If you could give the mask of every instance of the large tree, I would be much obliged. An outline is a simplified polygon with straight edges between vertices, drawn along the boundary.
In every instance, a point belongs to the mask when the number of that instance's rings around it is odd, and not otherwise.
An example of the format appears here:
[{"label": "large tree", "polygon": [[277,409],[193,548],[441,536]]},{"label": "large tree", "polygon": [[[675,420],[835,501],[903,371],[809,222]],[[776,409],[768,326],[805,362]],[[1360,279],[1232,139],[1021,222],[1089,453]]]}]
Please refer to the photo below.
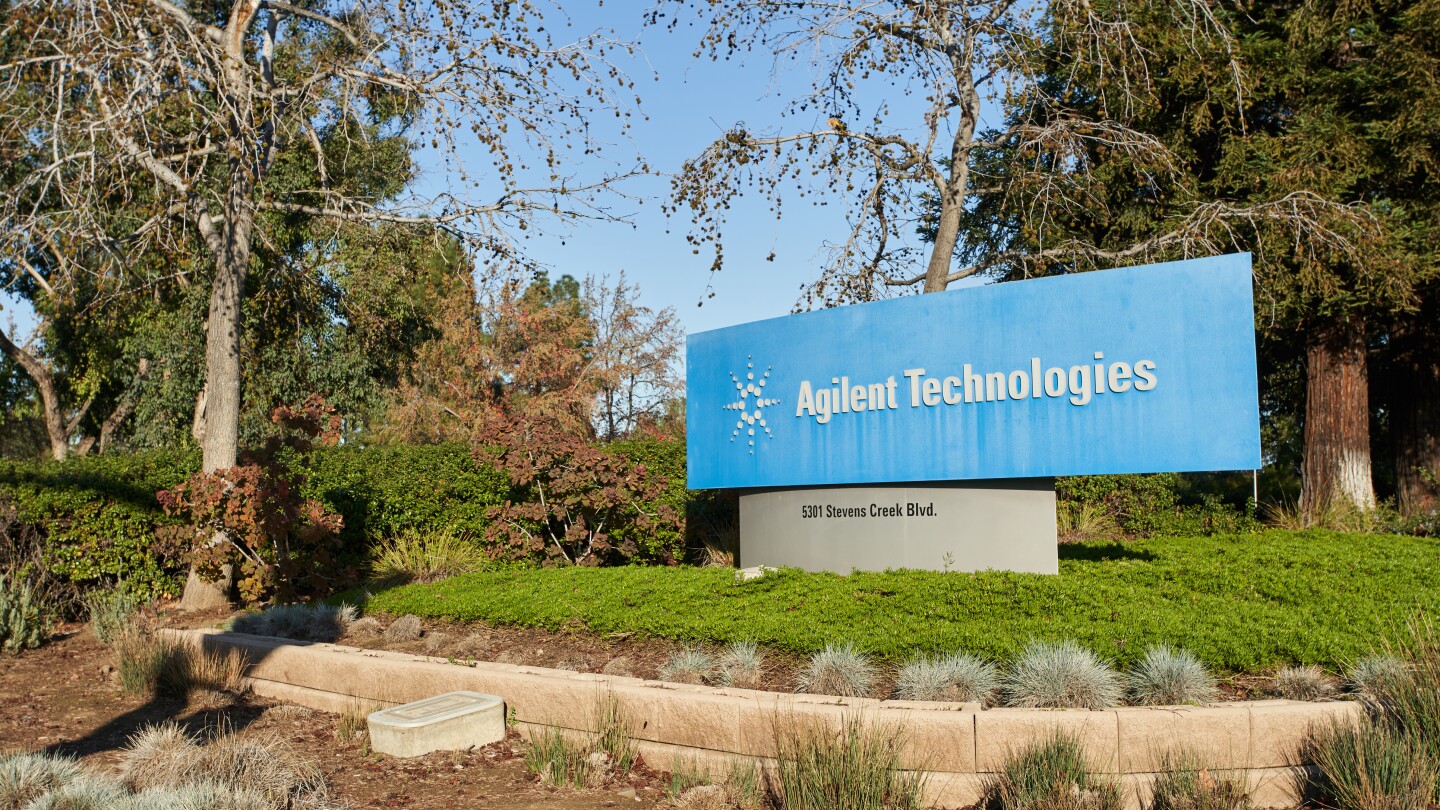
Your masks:
[{"label": "large tree", "polygon": [[[1265,387],[1288,393],[1264,397],[1273,428],[1294,418],[1303,426],[1300,507],[1316,515],[1336,504],[1373,508],[1368,352],[1379,343],[1407,370],[1409,393],[1426,383],[1415,341],[1403,335],[1418,305],[1417,291],[1434,275],[1433,240],[1433,193],[1424,179],[1433,173],[1435,126],[1434,50],[1424,18],[1409,4],[1352,6],[1298,1],[1257,5],[1229,22],[1239,36],[1239,55],[1251,79],[1238,105],[1214,96],[1205,59],[1187,48],[1163,18],[1137,16],[1135,31],[1152,55],[1158,92],[1136,111],[1135,124],[1162,142],[1177,161],[1163,176],[1137,172],[1132,162],[1099,144],[1077,158],[1039,153],[1035,159],[1057,179],[1037,177],[1033,184],[1066,183],[1079,166],[1088,178],[1085,206],[1037,219],[1025,185],[1012,196],[980,199],[961,255],[975,262],[1013,255],[993,268],[1003,278],[1069,272],[1089,266],[1064,255],[1069,244],[1092,245],[1122,261],[1183,257],[1196,248],[1252,250],[1255,254],[1257,319],[1269,370]],[[1071,71],[1057,54],[1049,82],[1087,108],[1099,109],[1105,102],[1103,74]],[[1176,237],[1175,222],[1193,220],[1195,211],[1223,215],[1224,229],[1192,245]],[[978,173],[1002,177],[1016,156],[1003,148],[981,153]],[[1409,395],[1396,399],[1392,423],[1403,428]],[[1018,106],[1007,111],[1013,119],[1027,120],[1035,110]],[[1291,372],[1296,363],[1305,371],[1297,386]]]},{"label": "large tree", "polygon": [[[593,196],[629,170],[581,181],[566,175],[566,148],[594,151],[587,119],[598,108],[612,108],[629,81],[602,56],[608,43],[595,36],[557,45],[540,10],[500,0],[440,0],[423,4],[308,2],[281,0],[20,0],[11,13],[32,31],[24,52],[0,68],[0,138],[17,140],[32,158],[9,182],[0,209],[8,261],[43,256],[52,268],[65,268],[70,245],[102,237],[117,264],[148,243],[198,242],[209,262],[207,289],[203,466],[208,473],[235,465],[241,404],[242,302],[256,244],[266,241],[264,215],[316,217],[345,223],[384,223],[445,228],[466,238],[483,262],[505,262],[517,254],[514,230],[532,226],[537,216],[608,216]],[[401,199],[333,182],[328,167],[356,141],[397,132],[446,156],[449,186],[439,195]],[[277,169],[304,150],[318,166],[319,184],[295,186]],[[192,576],[184,603],[199,606],[217,595]],[[135,225],[118,241],[113,220],[121,202]],[[466,168],[462,147],[473,145],[483,165]]]}]

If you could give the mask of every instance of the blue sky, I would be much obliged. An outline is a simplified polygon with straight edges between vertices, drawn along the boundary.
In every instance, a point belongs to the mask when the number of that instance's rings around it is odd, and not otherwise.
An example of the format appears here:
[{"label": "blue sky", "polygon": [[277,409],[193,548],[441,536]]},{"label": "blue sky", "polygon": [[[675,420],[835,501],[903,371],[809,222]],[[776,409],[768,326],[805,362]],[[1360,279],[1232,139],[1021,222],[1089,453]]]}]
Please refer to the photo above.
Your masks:
[{"label": "blue sky", "polygon": [[[703,248],[698,256],[684,238],[691,225],[684,217],[667,219],[660,210],[671,189],[668,177],[647,177],[625,186],[627,192],[648,198],[641,205],[621,204],[617,210],[631,210],[634,227],[611,224],[583,224],[561,232],[550,231],[529,243],[530,256],[551,267],[551,274],[616,276],[621,269],[640,286],[643,303],[655,308],[673,306],[687,331],[699,331],[791,313],[804,284],[818,277],[826,239],[841,240],[848,231],[842,201],[835,195],[800,196],[787,188],[783,222],[776,219],[761,195],[740,197],[730,212],[723,272],[710,273],[711,254]],[[787,100],[810,91],[810,71],[803,63],[786,62],[782,73],[774,73],[769,55],[757,50],[745,62],[712,60],[694,55],[701,27],[643,28],[638,4],[613,2],[601,9],[591,3],[566,3],[576,32],[613,28],[616,38],[639,42],[641,52],[631,63],[621,63],[636,82],[646,120],[637,121],[629,134],[633,145],[659,174],[673,172],[740,120],[754,131],[823,129],[823,113],[810,120],[780,117]],[[895,127],[920,124],[919,114],[902,99],[877,86],[873,102],[888,101],[902,118]],[[436,168],[429,168],[427,181],[436,181]]]}]

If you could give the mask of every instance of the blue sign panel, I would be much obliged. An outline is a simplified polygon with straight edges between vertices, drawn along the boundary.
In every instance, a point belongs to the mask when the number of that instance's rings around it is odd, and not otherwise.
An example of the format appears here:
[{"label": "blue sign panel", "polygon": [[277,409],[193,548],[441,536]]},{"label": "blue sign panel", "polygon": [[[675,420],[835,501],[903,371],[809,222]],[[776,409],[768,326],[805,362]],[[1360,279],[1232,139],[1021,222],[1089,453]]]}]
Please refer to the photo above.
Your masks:
[{"label": "blue sign panel", "polygon": [[688,482],[691,488],[734,488],[1031,477],[1084,474],[1255,469],[1261,464],[1250,255],[1240,254],[984,286],[806,313],[689,335],[687,351],[687,426]]}]

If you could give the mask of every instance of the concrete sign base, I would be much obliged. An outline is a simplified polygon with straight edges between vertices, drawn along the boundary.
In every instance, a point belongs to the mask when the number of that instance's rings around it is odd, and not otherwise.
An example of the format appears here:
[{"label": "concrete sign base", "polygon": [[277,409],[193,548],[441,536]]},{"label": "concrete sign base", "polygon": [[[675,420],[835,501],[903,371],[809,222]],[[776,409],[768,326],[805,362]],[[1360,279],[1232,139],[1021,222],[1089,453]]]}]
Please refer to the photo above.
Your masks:
[{"label": "concrete sign base", "polygon": [[740,496],[740,566],[790,566],[812,571],[844,573],[902,568],[959,571],[1001,570],[1049,574],[1058,574],[1058,561],[1054,478],[1027,478],[905,484],[889,486],[843,486],[754,490]]}]

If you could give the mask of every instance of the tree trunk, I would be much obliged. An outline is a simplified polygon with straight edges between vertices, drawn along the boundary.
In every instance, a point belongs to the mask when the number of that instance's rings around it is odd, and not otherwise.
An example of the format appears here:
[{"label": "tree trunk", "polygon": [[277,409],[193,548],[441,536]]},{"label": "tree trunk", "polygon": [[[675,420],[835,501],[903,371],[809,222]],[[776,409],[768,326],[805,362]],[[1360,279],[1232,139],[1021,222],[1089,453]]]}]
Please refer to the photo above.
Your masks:
[{"label": "tree trunk", "polygon": [[1393,331],[1392,346],[1397,356],[1388,388],[1398,507],[1402,513],[1409,515],[1431,513],[1439,507],[1434,476],[1440,475],[1440,347],[1436,343],[1440,335],[1426,334],[1429,330],[1400,327]]},{"label": "tree trunk", "polygon": [[[235,466],[238,452],[238,420],[241,391],[240,355],[241,347],[241,302],[250,253],[250,239],[254,212],[242,201],[232,197],[233,208],[223,247],[215,256],[216,272],[212,286],[206,330],[206,379],[204,389],[204,433],[202,443],[202,472],[211,473]],[[223,566],[221,580],[212,583],[204,581],[191,569],[179,607],[186,610],[202,610],[228,606],[234,582],[233,568]],[[229,541],[221,532],[210,539],[212,546]]]},{"label": "tree trunk", "polygon": [[955,66],[957,79],[962,83],[962,106],[960,119],[951,144],[949,175],[943,187],[938,189],[940,209],[932,251],[927,267],[923,289],[924,293],[941,292],[947,288],[967,196],[970,149],[978,120],[980,100],[975,90],[968,60]]},{"label": "tree trunk", "polygon": [[1347,320],[1331,320],[1313,326],[1306,336],[1307,364],[1307,381],[1300,509],[1303,514],[1317,516],[1333,506],[1348,506],[1366,510],[1373,509],[1376,503],[1371,475],[1368,385],[1365,325],[1359,318]]},{"label": "tree trunk", "polygon": [[68,440],[69,434],[51,371],[37,357],[13,342],[0,330],[0,350],[20,366],[33,381],[40,395],[45,424],[53,460],[64,460],[68,454]]}]

